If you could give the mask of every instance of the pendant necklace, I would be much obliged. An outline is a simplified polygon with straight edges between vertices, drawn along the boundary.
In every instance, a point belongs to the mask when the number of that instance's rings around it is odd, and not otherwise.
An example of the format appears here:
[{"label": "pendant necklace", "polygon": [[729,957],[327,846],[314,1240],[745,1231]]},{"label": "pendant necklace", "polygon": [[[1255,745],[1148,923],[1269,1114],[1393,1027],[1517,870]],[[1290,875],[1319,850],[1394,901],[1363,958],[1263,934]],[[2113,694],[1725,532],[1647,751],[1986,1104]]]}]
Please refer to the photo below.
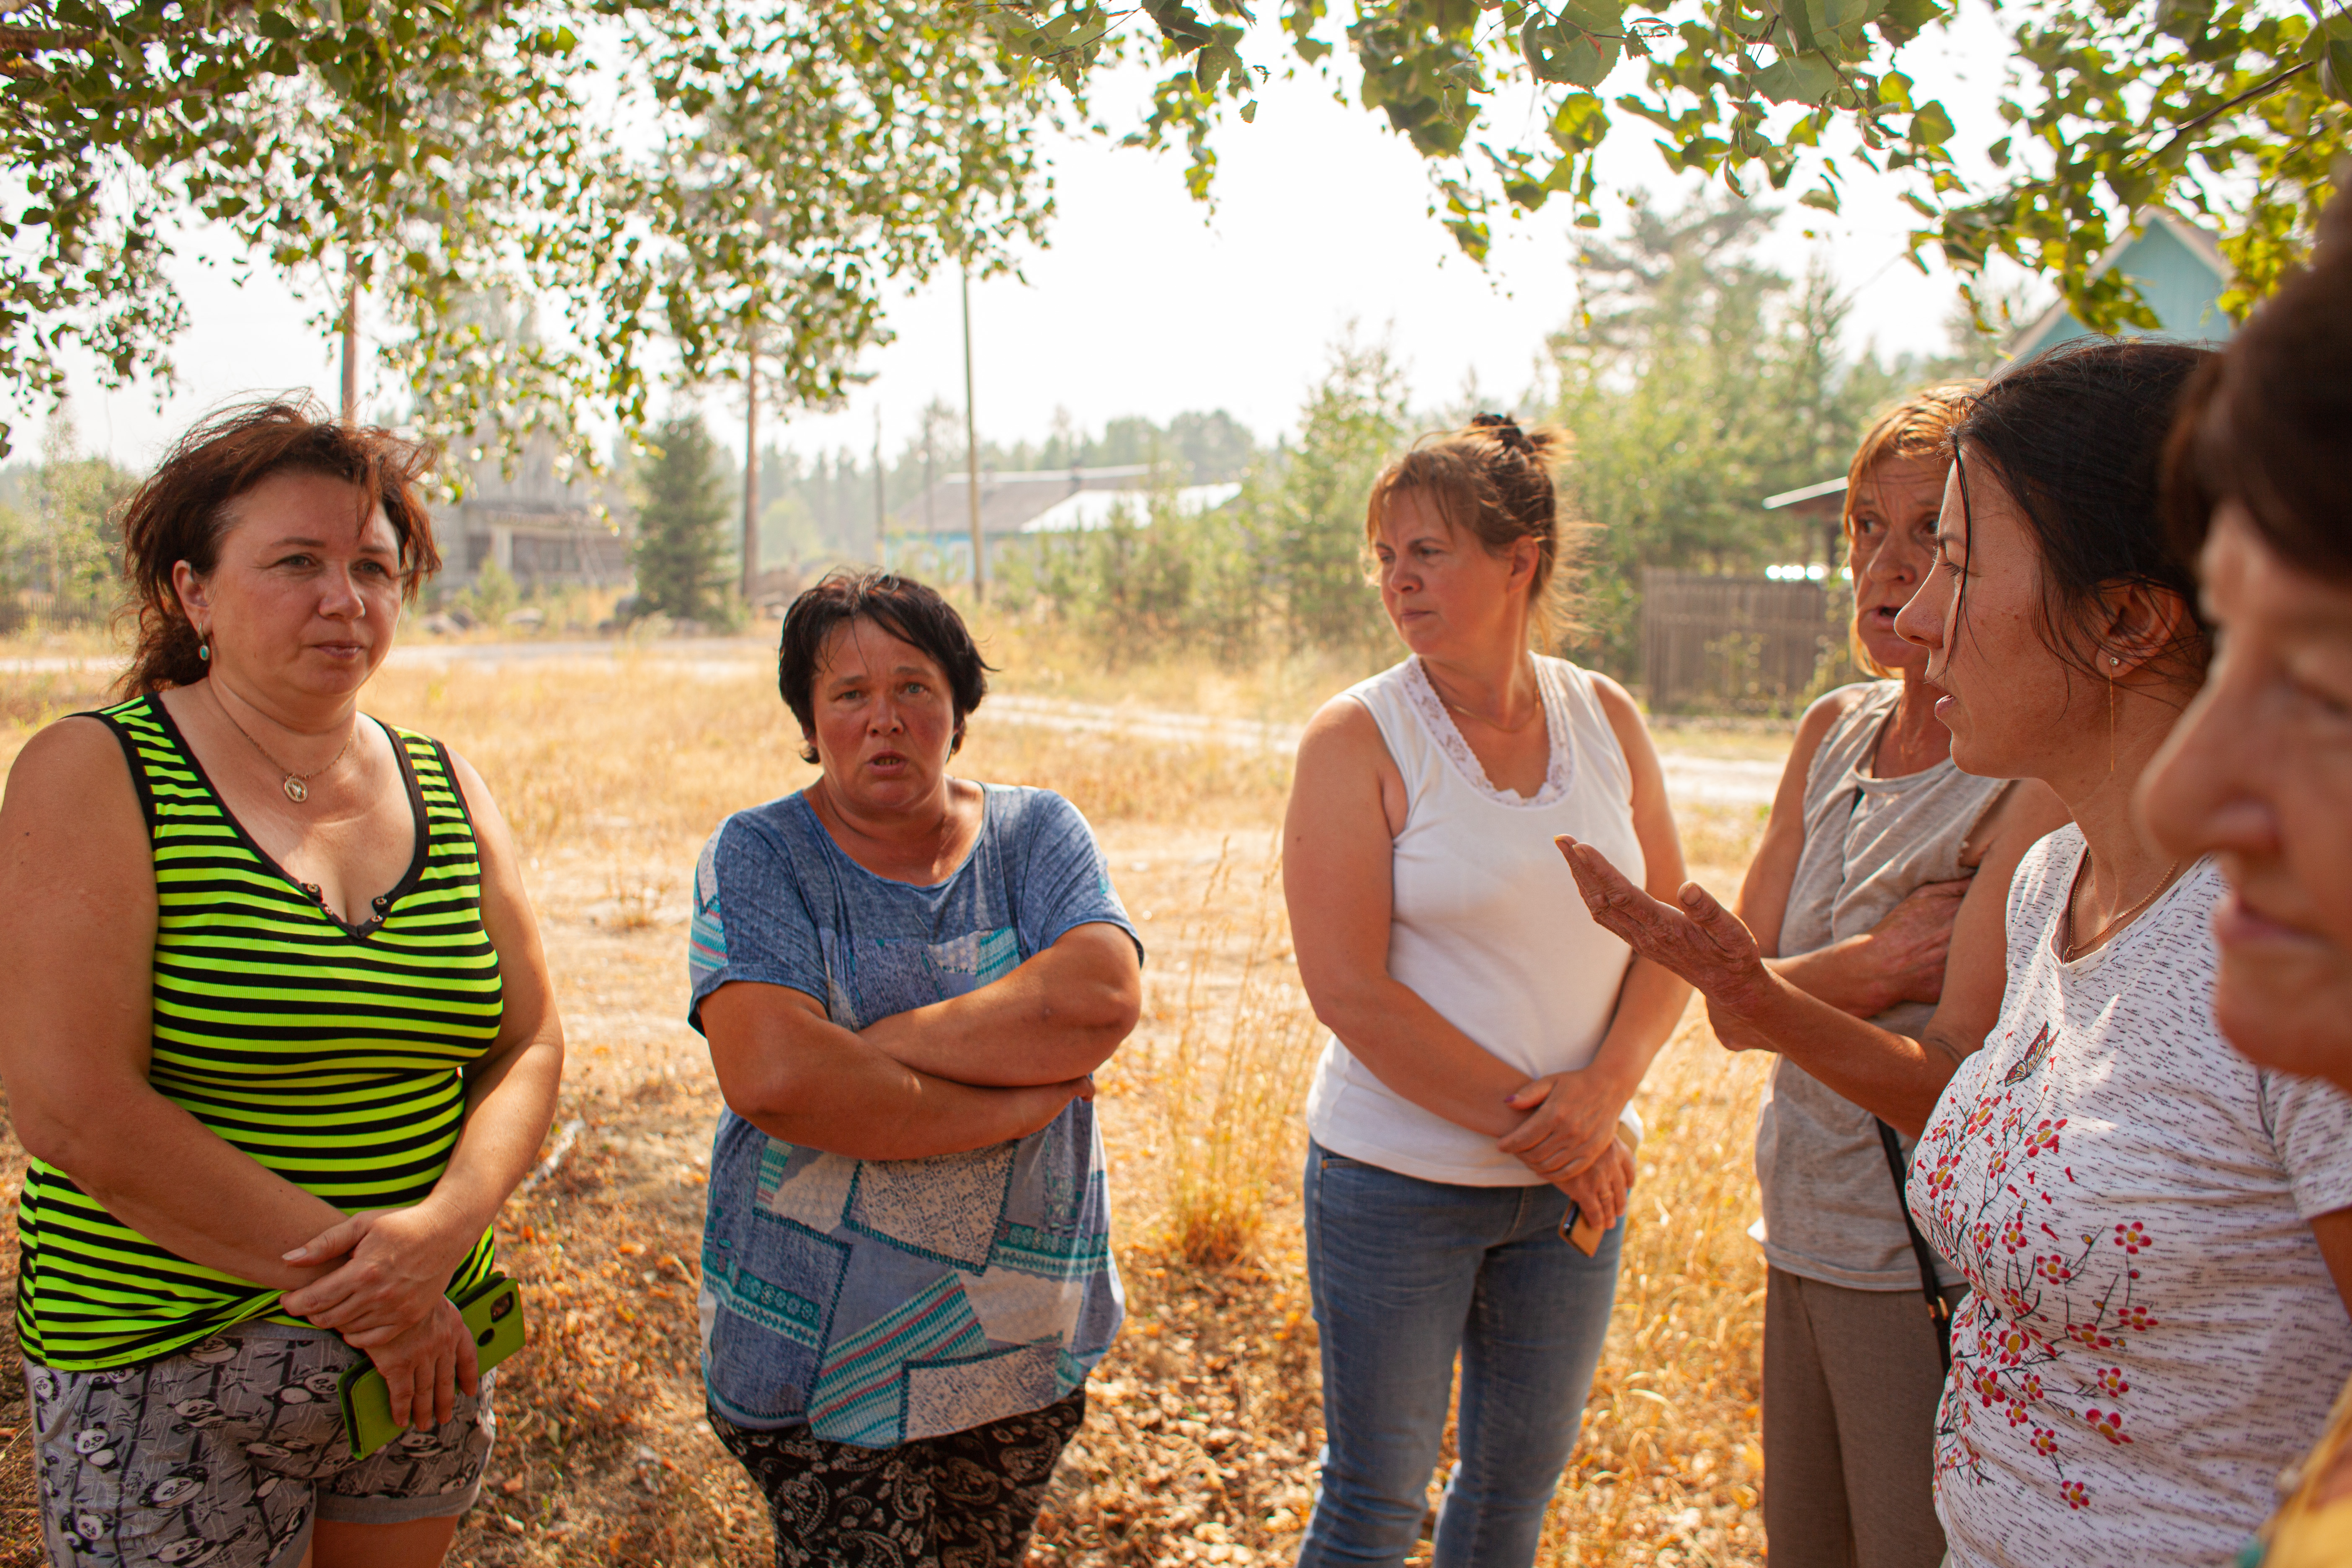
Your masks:
[{"label": "pendant necklace", "polygon": [[2095,948],[2109,936],[2134,919],[2153,902],[2168,887],[2183,862],[2177,858],[2147,895],[2114,918],[2089,938],[2078,943],[2066,936],[2073,923],[2072,909],[2074,898],[2088,868],[2090,857],[2086,851],[2077,868],[2065,909],[2067,917],[2061,931],[2060,955],[2062,963],[2071,963],[2083,954]]},{"label": "pendant necklace", "polygon": [[307,801],[309,781],[332,770],[348,752],[359,730],[356,717],[342,746],[328,763],[307,773],[297,773],[279,762],[233,717],[215,691],[215,700],[223,715],[270,765],[282,773],[281,788],[289,800],[299,805]]}]

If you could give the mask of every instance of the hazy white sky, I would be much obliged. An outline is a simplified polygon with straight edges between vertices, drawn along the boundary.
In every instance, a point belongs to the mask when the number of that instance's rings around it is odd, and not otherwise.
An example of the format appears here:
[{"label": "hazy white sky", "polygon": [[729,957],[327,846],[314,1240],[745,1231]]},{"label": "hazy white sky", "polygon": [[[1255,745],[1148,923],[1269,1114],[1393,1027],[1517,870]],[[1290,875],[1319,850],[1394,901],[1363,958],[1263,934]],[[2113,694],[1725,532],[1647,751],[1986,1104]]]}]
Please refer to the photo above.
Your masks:
[{"label": "hazy white sky", "polygon": [[[1496,402],[1509,402],[1529,384],[1544,334],[1564,320],[1573,298],[1569,216],[1563,205],[1501,227],[1486,268],[1469,263],[1427,209],[1424,163],[1380,116],[1335,101],[1328,82],[1306,79],[1268,83],[1255,123],[1223,131],[1216,205],[1204,209],[1185,195],[1181,160],[1070,138],[1051,146],[1060,208],[1048,247],[1024,256],[1021,277],[980,281],[972,289],[978,416],[984,438],[1043,437],[1060,409],[1088,428],[1118,416],[1224,407],[1265,437],[1289,428],[1333,342],[1353,322],[1366,336],[1386,335],[1408,369],[1416,402],[1454,401],[1470,377]],[[177,269],[193,322],[176,352],[182,384],[158,405],[152,388],[102,394],[87,371],[76,376],[75,413],[85,445],[142,466],[202,408],[243,392],[309,384],[335,398],[334,343],[308,320],[315,309],[264,269],[239,289],[229,267],[193,258],[226,253],[199,237]],[[1766,254],[1792,276],[1818,255],[1855,298],[1851,347],[1941,349],[1954,280],[1920,275],[1902,256],[1912,216],[1898,190],[1850,164],[1844,213],[1833,217],[1792,204]],[[896,451],[932,397],[961,406],[962,379],[956,284],[952,274],[902,297],[890,312],[898,337],[866,361],[875,377],[843,411],[769,426],[784,444],[804,450],[870,445],[878,405],[887,446]],[[1969,0],[1956,28],[1916,41],[1900,63],[1916,80],[1916,97],[1941,99],[1971,150],[2000,134],[1991,104],[2004,71],[2004,37],[1983,0]],[[1603,164],[1614,184],[1672,198],[1675,186],[1639,124],[1621,121]],[[740,451],[740,404],[719,394],[705,403],[719,432]],[[17,419],[19,456],[37,445],[38,414]],[[368,381],[363,402],[389,389]]]}]

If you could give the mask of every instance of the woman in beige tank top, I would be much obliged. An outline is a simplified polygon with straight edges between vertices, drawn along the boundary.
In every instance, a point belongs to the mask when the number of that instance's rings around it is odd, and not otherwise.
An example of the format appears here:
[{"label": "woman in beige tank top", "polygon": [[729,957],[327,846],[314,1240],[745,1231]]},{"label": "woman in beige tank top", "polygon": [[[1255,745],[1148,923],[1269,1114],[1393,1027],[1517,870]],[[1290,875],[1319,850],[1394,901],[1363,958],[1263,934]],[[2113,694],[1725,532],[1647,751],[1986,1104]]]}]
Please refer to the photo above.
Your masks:
[{"label": "woman in beige tank top", "polygon": [[[1835,1006],[1902,1033],[1916,1033],[1940,995],[1952,922],[1984,869],[1984,896],[1998,900],[2023,848],[2066,819],[2054,796],[1958,772],[1923,675],[1928,650],[1895,634],[1894,618],[1929,570],[1948,459],[1944,448],[1972,385],[1923,388],[1885,411],[1865,436],[1851,465],[1844,515],[1854,601],[1853,640],[1859,663],[1889,678],[1831,691],[1803,715],[1761,845],[1742,886],[1737,910],[1780,976]],[[1927,1267],[1947,1308],[1964,1291],[1957,1270],[1914,1247],[1877,1119],[1783,1056],[1759,1113],[1756,1151],[1768,1268],[1764,1375],[1765,1521],[1776,1568],[1935,1568],[1946,1546],[1932,1499],[1933,1422],[1944,1376],[1939,1331],[1923,1299]]]}]

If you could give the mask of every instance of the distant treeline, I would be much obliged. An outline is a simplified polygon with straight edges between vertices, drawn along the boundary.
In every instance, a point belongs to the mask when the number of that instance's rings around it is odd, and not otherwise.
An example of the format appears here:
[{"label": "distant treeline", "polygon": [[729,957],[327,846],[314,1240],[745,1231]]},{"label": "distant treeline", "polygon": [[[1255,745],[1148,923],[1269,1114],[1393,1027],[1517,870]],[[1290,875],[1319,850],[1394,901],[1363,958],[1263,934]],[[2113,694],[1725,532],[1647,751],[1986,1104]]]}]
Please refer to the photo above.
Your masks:
[{"label": "distant treeline", "polygon": [[[1237,480],[1261,454],[1252,433],[1227,412],[1179,413],[1164,426],[1140,416],[1113,418],[1096,435],[1066,425],[1040,441],[982,442],[980,458],[983,472],[1148,465],[1163,469],[1175,485]],[[845,448],[811,457],[764,443],[761,461],[761,556],[768,563],[872,556],[876,535],[877,491],[873,454]],[[925,409],[920,424],[883,462],[882,507],[886,514],[918,504],[936,481],[966,470],[961,411],[936,402]],[[734,495],[740,497],[740,474],[735,476]]]},{"label": "distant treeline", "polygon": [[[1382,343],[1349,337],[1301,405],[1296,435],[1265,443],[1224,411],[1112,419],[1097,432],[1066,420],[1043,440],[982,445],[982,468],[1000,471],[1150,465],[1153,487],[1106,529],[1018,541],[992,559],[1003,604],[1068,628],[1108,663],[1202,654],[1232,663],[1314,652],[1370,669],[1392,657],[1393,641],[1364,575],[1363,499],[1379,467],[1423,432],[1458,426],[1484,406],[1566,426],[1575,444],[1562,492],[1574,529],[1575,598],[1560,643],[1583,660],[1638,680],[1641,584],[1644,567],[1749,574],[1778,561],[1835,563],[1836,529],[1761,509],[1764,496],[1839,476],[1874,412],[1909,386],[1981,370],[1994,360],[1991,343],[1956,324],[1951,353],[1930,359],[1845,353],[1839,346],[1849,304],[1819,271],[1794,281],[1753,258],[1772,215],[1746,202],[1701,202],[1673,215],[1636,206],[1624,240],[1582,250],[1571,320],[1542,339],[1544,373],[1534,388],[1507,402],[1466,395],[1462,407],[1410,408],[1403,371]],[[35,617],[64,622],[105,614],[115,603],[110,511],[135,478],[108,460],[82,456],[62,410],[37,461],[0,468],[0,630]],[[761,464],[763,564],[803,567],[874,559],[877,513],[917,510],[932,483],[964,468],[961,411],[936,403],[883,460],[878,495],[874,453],[843,449],[809,457],[770,444]],[[668,585],[641,595],[646,608],[693,618],[729,617],[742,472],[688,409],[663,434],[678,453],[623,459],[639,566]],[[1206,515],[1181,512],[1173,497],[1184,485],[1239,480],[1239,497]]]},{"label": "distant treeline", "polygon": [[89,624],[110,616],[121,601],[119,570],[120,535],[114,513],[136,487],[139,477],[109,458],[82,453],[69,408],[60,405],[47,423],[40,459],[0,465],[0,636],[23,629]]},{"label": "distant treeline", "polygon": [[[1649,565],[1717,573],[1759,572],[1769,563],[1835,563],[1836,530],[1761,509],[1764,496],[1843,475],[1861,433],[1878,408],[1911,386],[1981,369],[1993,345],[1956,325],[1953,353],[1933,359],[1844,356],[1838,346],[1849,305],[1819,272],[1795,282],[1754,261],[1751,247],[1770,226],[1768,211],[1735,201],[1666,215],[1638,207],[1623,244],[1586,247],[1578,274],[1582,300],[1572,321],[1546,339],[1548,376],[1502,410],[1569,428],[1576,455],[1562,482],[1580,567],[1560,644],[1582,659],[1628,679],[1639,679],[1639,583]],[[1252,453],[1235,501],[1206,516],[1181,516],[1165,494],[1099,531],[1040,538],[1013,547],[998,571],[1012,599],[1078,630],[1110,661],[1204,649],[1230,661],[1321,649],[1371,669],[1393,658],[1393,640],[1364,578],[1363,500],[1379,466],[1423,431],[1460,426],[1478,408],[1409,409],[1401,369],[1381,344],[1342,343],[1301,411],[1297,437]]]}]

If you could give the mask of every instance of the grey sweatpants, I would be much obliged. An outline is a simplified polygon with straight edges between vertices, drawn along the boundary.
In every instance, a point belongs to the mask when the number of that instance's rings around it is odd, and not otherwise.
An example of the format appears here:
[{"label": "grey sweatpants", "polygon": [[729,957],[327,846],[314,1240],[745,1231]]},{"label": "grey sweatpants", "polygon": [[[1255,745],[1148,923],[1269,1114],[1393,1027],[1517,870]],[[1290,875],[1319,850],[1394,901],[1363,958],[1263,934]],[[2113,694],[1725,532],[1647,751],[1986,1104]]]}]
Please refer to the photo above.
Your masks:
[{"label": "grey sweatpants", "polygon": [[[1933,1440],[1943,1377],[1934,1331],[1919,1290],[1866,1291],[1833,1285],[1771,1268],[1768,1272],[1763,1377],[1764,1516],[1772,1568],[1937,1568],[1947,1548],[1932,1503]],[[1956,1303],[1965,1291],[1956,1287],[1947,1298]]]}]

